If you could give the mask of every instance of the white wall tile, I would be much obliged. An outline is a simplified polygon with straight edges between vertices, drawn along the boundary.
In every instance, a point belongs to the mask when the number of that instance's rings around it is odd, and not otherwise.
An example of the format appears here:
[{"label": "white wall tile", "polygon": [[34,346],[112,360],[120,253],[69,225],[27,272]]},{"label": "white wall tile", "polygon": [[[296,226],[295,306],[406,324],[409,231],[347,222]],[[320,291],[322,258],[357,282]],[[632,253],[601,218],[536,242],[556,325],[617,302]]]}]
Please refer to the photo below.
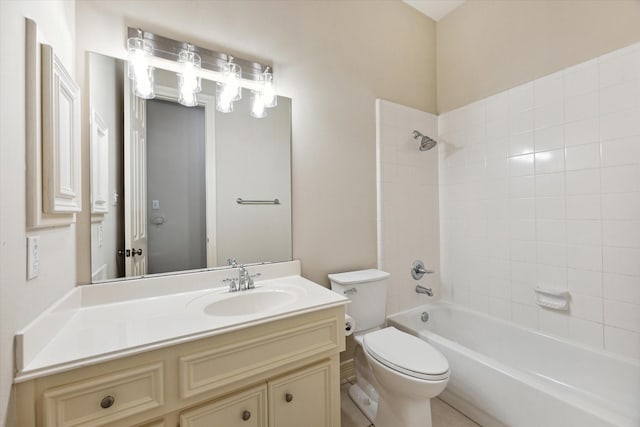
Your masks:
[{"label": "white wall tile", "polygon": [[640,164],[640,135],[622,138],[601,142],[601,159],[603,167],[615,166],[631,164]]},{"label": "white wall tile", "polygon": [[533,197],[535,194],[535,182],[533,176],[525,176],[523,177],[513,177],[509,178],[509,197]]},{"label": "white wall tile", "polygon": [[599,99],[598,92],[593,92],[573,97],[566,99],[564,105],[564,114],[565,122],[568,123],[591,118],[596,117],[599,113]]},{"label": "white wall tile", "polygon": [[565,198],[561,197],[539,197],[535,199],[535,210],[536,218],[546,220],[553,219],[557,220],[566,218]]},{"label": "white wall tile", "polygon": [[537,262],[540,264],[561,267],[567,267],[567,244],[559,244],[542,242],[538,242],[537,247]]},{"label": "white wall tile", "polygon": [[571,146],[592,143],[598,142],[600,139],[599,122],[598,118],[592,118],[564,124],[565,136],[564,138],[566,146]]},{"label": "white wall tile", "polygon": [[563,220],[546,220],[536,219],[536,227],[537,239],[539,242],[558,243],[566,243],[566,222]]},{"label": "white wall tile", "polygon": [[581,270],[602,271],[602,247],[598,246],[574,245],[568,245],[567,258],[567,266],[571,268]]},{"label": "white wall tile", "polygon": [[536,263],[536,253],[537,249],[535,241],[525,241],[511,240],[511,260],[532,263]]},{"label": "white wall tile", "polygon": [[[533,286],[537,280],[537,267],[535,263],[530,263],[515,261],[511,261],[511,278],[512,282],[517,282],[521,284],[525,284]],[[530,296],[533,297],[533,292]],[[512,291],[513,293],[513,286]]]},{"label": "white wall tile", "polygon": [[552,174],[536,175],[535,180],[536,190],[535,192],[536,196],[564,196],[565,192],[565,178],[564,173],[554,173]]},{"label": "white wall tile", "polygon": [[640,192],[635,192],[633,193],[607,194],[602,194],[602,218],[605,220],[640,220]]},{"label": "white wall tile", "polygon": [[603,88],[600,91],[600,104],[599,106],[600,114],[606,115],[607,114],[639,107],[640,105],[640,81],[636,80],[621,83]]},{"label": "white wall tile", "polygon": [[606,350],[637,359],[640,358],[640,333],[637,333],[613,327],[605,326],[604,329],[604,346]]},{"label": "white wall tile", "polygon": [[531,131],[534,129],[534,117],[533,110],[526,110],[524,111],[511,112],[509,120],[509,129],[511,135]]},{"label": "white wall tile", "polygon": [[563,124],[564,120],[563,102],[560,102],[555,103],[540,107],[534,109],[534,129],[540,129]]},{"label": "white wall tile", "polygon": [[574,171],[566,171],[566,195],[600,194],[601,189],[601,174],[600,169],[586,169]]},{"label": "white wall tile", "polygon": [[640,221],[603,221],[603,245],[608,246],[640,248]]},{"label": "white wall tile", "polygon": [[572,315],[578,318],[596,322],[602,323],[603,319],[603,300],[600,298],[590,296],[577,293],[573,293],[571,296],[570,309]]},{"label": "white wall tile", "polygon": [[624,248],[603,246],[603,272],[634,275],[640,275],[640,249],[634,248]]},{"label": "white wall tile", "polygon": [[532,175],[534,171],[534,154],[528,154],[526,155],[522,155],[509,158],[509,175],[513,177],[513,176],[517,176]]},{"label": "white wall tile", "polygon": [[564,126],[562,125],[538,129],[535,129],[534,134],[534,141],[535,151],[547,151],[562,148],[564,147]]},{"label": "white wall tile", "polygon": [[567,241],[569,244],[580,245],[591,245],[602,246],[602,222],[599,220],[567,220]]},{"label": "white wall tile", "polygon": [[587,219],[595,220],[601,218],[601,208],[602,204],[600,195],[583,195],[579,196],[567,196],[566,201],[567,219],[578,219],[589,220]]},{"label": "white wall tile", "polygon": [[554,151],[536,152],[535,155],[535,173],[540,174],[560,172],[564,170],[565,166],[565,153],[563,149],[553,150]]},{"label": "white wall tile", "polygon": [[634,108],[634,109],[622,111],[600,116],[600,135],[602,140],[607,140],[637,135],[640,134],[640,108]]},{"label": "white wall tile", "polygon": [[640,276],[634,276],[611,273],[604,273],[604,297],[607,299],[620,301],[640,305]]},{"label": "white wall tile", "polygon": [[578,146],[566,147],[566,169],[569,170],[585,169],[590,168],[596,168],[600,166],[600,149],[599,144],[595,143],[593,144],[589,144]]},{"label": "white wall tile", "polygon": [[616,327],[636,332],[640,332],[640,305],[610,300],[604,300],[604,325]]},{"label": "white wall tile", "polygon": [[626,165],[622,166],[618,166],[602,168],[602,192],[607,193],[619,193],[640,191],[640,165]]},{"label": "white wall tile", "polygon": [[599,271],[593,271],[569,268],[567,272],[568,274],[568,287],[571,293],[578,293],[590,296],[602,298],[603,294],[603,273]]},{"label": "white wall tile", "polygon": [[536,236],[535,225],[535,220],[512,220],[509,222],[510,230],[510,238],[517,240],[535,240]]},{"label": "white wall tile", "polygon": [[517,134],[511,135],[509,139],[509,156],[518,156],[524,154],[532,153],[534,150],[534,136],[532,131],[528,131]]},{"label": "white wall tile", "polygon": [[538,264],[537,280],[539,281],[537,283],[540,287],[562,289],[567,289],[567,268],[555,266]]},{"label": "white wall tile", "polygon": [[510,211],[510,218],[516,220],[531,220],[535,219],[535,211],[534,207],[535,199],[533,198],[514,198],[510,200],[509,213]]}]

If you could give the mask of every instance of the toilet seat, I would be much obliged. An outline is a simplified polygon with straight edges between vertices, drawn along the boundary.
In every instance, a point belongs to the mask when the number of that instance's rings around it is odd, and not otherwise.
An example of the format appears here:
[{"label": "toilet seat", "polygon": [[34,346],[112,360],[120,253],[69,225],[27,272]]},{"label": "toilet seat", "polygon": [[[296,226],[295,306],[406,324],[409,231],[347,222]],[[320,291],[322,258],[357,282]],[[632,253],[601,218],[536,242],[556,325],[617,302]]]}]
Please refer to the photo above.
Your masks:
[{"label": "toilet seat", "polygon": [[400,331],[393,327],[388,327],[377,331],[365,334],[363,341],[363,347],[367,353],[377,361],[393,370],[415,378],[431,381],[446,380],[449,376],[449,366],[445,357],[436,349],[429,344],[416,337]]}]

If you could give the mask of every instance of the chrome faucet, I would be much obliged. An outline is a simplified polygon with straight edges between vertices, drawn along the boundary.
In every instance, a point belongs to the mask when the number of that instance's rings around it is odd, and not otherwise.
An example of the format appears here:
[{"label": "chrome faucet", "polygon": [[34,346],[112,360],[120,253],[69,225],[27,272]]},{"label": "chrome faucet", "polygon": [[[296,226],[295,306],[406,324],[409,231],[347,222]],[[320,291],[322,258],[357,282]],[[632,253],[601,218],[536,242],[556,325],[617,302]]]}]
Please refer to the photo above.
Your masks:
[{"label": "chrome faucet", "polygon": [[431,288],[427,288],[420,285],[416,285],[415,292],[421,294],[425,294],[428,296],[433,296],[433,292]]},{"label": "chrome faucet", "polygon": [[247,285],[248,279],[250,280],[249,274],[244,265],[245,264],[243,264],[239,266],[238,292],[239,291],[243,291],[247,289]]}]

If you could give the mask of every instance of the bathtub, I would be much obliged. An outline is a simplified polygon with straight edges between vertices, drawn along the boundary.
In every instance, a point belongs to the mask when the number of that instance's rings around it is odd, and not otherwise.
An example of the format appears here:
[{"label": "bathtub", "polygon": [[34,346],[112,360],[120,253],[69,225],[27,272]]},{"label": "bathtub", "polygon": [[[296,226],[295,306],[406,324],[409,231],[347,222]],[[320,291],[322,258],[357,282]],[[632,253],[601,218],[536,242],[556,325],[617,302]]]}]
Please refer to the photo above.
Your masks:
[{"label": "bathtub", "polygon": [[[484,314],[446,303],[434,303],[388,317],[389,324],[423,339],[441,351],[449,361],[451,372],[449,383],[441,398],[484,426],[548,427],[593,426],[640,426],[640,362],[558,339]],[[427,323],[421,320],[422,312],[427,312],[429,316]]]}]

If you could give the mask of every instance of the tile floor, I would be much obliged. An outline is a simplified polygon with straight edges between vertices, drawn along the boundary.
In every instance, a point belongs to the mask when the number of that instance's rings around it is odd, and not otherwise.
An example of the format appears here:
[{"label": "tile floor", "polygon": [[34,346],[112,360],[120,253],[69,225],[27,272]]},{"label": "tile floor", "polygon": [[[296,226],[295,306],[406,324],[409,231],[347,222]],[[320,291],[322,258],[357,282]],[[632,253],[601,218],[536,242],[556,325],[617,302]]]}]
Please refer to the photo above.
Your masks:
[{"label": "tile floor", "polygon": [[[441,400],[437,398],[431,401],[432,409],[432,417],[433,427],[478,427],[480,426]],[[346,382],[341,385],[341,417],[342,427],[375,427],[362,413],[353,402],[348,395],[348,389],[351,384]]]}]

